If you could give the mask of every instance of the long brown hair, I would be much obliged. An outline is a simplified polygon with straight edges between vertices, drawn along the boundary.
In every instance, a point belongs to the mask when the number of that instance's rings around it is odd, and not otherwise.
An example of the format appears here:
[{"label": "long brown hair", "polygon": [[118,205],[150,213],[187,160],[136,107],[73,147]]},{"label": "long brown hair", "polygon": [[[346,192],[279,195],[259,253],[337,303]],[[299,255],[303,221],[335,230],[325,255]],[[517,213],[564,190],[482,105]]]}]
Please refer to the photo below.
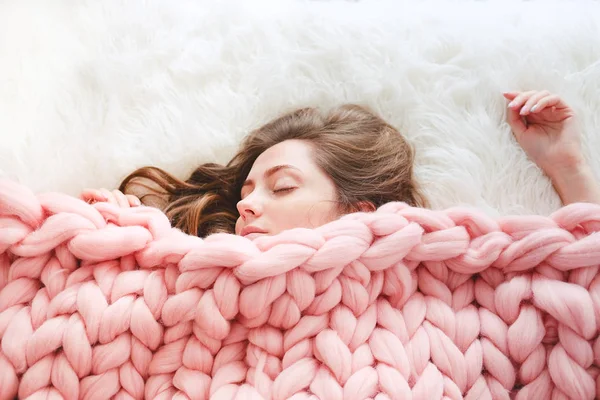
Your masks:
[{"label": "long brown hair", "polygon": [[183,181],[156,167],[146,167],[138,169],[125,178],[119,187],[122,192],[137,195],[134,186],[142,186],[146,191],[141,197],[143,203],[148,205],[147,196],[157,196],[163,201],[161,206],[173,225],[187,233],[203,237],[216,232],[233,232],[238,213],[236,208],[243,182],[249,173],[255,160],[267,149],[286,140],[294,139],[307,141],[313,145],[315,163],[331,177],[338,190],[338,200],[341,212],[352,212],[360,202],[368,202],[377,207],[392,201],[401,201],[413,206],[426,206],[426,201],[418,189],[413,176],[413,151],[411,147],[397,130],[365,108],[357,105],[342,105],[324,115],[314,108],[303,108],[287,114],[270,122],[246,136],[239,150],[227,165],[210,163],[199,166],[187,180]]}]

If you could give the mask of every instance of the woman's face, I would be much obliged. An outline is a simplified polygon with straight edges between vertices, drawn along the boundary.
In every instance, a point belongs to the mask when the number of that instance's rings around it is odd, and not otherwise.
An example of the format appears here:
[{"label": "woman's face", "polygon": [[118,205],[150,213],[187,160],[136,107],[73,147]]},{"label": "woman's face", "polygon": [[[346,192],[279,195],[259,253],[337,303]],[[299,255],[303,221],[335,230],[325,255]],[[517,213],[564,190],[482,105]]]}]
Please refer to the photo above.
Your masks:
[{"label": "woman's face", "polygon": [[336,199],[336,189],[332,180],[313,162],[311,146],[304,141],[289,140],[280,143],[263,152],[255,161],[241,191],[241,200],[237,205],[240,216],[236,222],[235,233],[253,239],[261,235],[274,235],[288,229],[300,227],[312,228],[320,226],[339,217]]}]

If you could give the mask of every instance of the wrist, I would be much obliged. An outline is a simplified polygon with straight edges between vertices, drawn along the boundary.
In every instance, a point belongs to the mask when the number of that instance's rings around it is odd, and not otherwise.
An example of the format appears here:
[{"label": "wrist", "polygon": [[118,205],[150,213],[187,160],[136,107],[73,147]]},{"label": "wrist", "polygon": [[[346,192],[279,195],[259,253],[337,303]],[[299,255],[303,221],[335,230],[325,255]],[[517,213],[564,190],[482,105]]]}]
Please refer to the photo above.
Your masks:
[{"label": "wrist", "polygon": [[564,205],[579,202],[583,202],[600,203],[600,187],[595,178],[592,168],[587,163],[583,162],[582,163],[565,168],[556,169],[552,171],[552,175],[548,174],[556,191],[559,195]]},{"label": "wrist", "polygon": [[545,168],[542,169],[548,177],[554,182],[567,181],[581,177],[591,173],[591,169],[587,162],[581,155],[571,157],[566,161],[559,163],[552,163]]}]

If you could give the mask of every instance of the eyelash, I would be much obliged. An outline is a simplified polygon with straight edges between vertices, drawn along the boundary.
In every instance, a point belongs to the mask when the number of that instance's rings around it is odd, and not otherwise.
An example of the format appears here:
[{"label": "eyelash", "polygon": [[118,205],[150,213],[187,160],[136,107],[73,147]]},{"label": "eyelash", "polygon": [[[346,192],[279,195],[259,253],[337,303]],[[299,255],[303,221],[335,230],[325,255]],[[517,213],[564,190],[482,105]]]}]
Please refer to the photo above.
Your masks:
[{"label": "eyelash", "polygon": [[272,192],[278,194],[288,192],[293,190],[297,188],[295,187],[286,187],[288,188],[283,188],[275,190]]},{"label": "eyelash", "polygon": [[[273,190],[273,193],[276,194],[281,194],[292,191],[293,190],[297,189],[297,187],[285,187],[287,188],[276,189],[278,190]],[[242,201],[247,195],[245,196],[241,196]]]}]

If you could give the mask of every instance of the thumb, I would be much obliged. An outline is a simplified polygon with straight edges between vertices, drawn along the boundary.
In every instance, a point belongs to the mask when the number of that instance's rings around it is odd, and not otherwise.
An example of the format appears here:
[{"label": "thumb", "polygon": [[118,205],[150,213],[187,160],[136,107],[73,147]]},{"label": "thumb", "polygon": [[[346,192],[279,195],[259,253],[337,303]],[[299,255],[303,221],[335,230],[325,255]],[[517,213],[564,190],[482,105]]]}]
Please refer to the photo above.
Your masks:
[{"label": "thumb", "polygon": [[528,129],[522,117],[517,110],[515,110],[508,108],[507,111],[507,121],[511,128],[514,134],[518,137],[524,133]]}]

